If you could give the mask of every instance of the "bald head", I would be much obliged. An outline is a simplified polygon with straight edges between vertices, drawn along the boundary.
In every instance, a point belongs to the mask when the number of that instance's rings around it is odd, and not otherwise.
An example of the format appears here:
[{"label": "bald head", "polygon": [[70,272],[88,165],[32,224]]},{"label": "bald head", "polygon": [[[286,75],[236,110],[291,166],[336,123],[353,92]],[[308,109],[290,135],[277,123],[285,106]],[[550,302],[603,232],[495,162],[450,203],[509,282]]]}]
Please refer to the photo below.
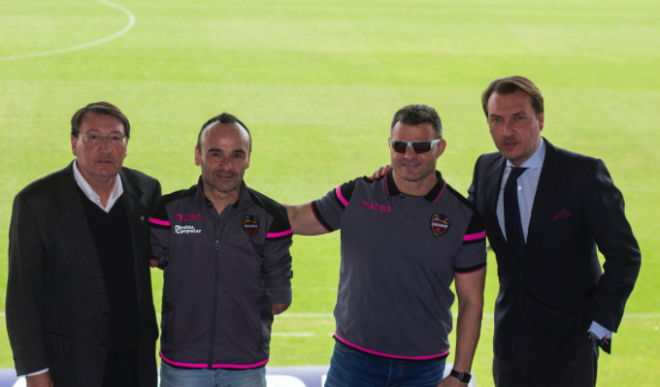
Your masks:
[{"label": "bald head", "polygon": [[202,129],[198,139],[198,149],[203,153],[208,153],[209,151],[218,149],[226,151],[245,152],[247,156],[251,151],[251,139],[249,133],[244,127],[237,123],[230,123],[224,124],[219,122],[215,122]]},{"label": "bald head", "polygon": [[230,114],[222,112],[223,113],[208,120],[202,127],[198,135],[197,148],[201,149],[201,143],[202,135],[207,129],[211,128],[214,124],[218,123],[223,124],[235,124],[246,132],[249,140],[249,151],[251,151],[251,135],[249,130],[246,125],[241,122],[238,118]]}]

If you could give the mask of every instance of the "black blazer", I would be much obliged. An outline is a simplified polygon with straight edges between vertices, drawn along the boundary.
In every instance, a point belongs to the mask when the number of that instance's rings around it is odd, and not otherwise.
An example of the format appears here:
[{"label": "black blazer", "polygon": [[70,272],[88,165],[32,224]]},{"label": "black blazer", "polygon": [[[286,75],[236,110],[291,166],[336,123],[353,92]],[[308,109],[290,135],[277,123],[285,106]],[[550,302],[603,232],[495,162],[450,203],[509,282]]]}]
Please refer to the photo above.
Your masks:
[{"label": "black blazer", "polygon": [[[580,342],[586,338],[590,324],[594,320],[611,331],[617,331],[623,315],[625,304],[634,286],[641,264],[640,250],[624,212],[624,202],[621,192],[615,187],[603,161],[557,148],[543,138],[546,143],[546,154],[534,201],[522,265],[518,264],[510,250],[499,225],[496,208],[506,161],[499,152],[483,155],[477,160],[469,196],[486,223],[488,239],[497,259],[500,288],[495,307],[494,353],[501,359],[510,359],[514,354],[520,330],[525,329],[530,335],[532,348],[530,361],[541,361],[557,357],[572,359]],[[604,275],[598,260],[597,247],[605,257]]]},{"label": "black blazer", "polygon": [[[106,356],[105,342],[108,332],[108,303],[103,274],[75,181],[72,163],[64,169],[31,183],[18,194],[14,200],[9,239],[9,272],[6,307],[7,328],[18,375],[30,373],[49,367],[55,386],[80,387],[98,386],[102,385]],[[155,348],[158,331],[152,297],[149,264],[148,213],[162,192],[158,181],[138,171],[122,168],[123,197],[129,220],[135,264],[135,279],[138,298],[140,326],[139,347],[139,386],[155,387],[157,383]]]}]

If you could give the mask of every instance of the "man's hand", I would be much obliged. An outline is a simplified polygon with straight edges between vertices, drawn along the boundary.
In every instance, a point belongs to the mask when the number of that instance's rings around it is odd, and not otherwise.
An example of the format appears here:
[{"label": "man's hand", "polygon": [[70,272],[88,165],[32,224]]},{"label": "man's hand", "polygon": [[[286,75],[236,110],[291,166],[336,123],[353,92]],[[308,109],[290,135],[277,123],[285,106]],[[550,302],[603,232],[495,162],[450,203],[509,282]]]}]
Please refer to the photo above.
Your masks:
[{"label": "man's hand", "polygon": [[452,376],[447,376],[446,378],[441,381],[438,385],[438,387],[463,387],[467,386],[467,384],[462,382],[457,378]]},{"label": "man's hand", "polygon": [[49,371],[36,375],[26,377],[27,387],[53,387],[53,383]]},{"label": "man's hand", "polygon": [[150,259],[150,267],[153,268],[158,266],[158,261],[154,259]]},{"label": "man's hand", "polygon": [[282,313],[288,309],[289,305],[287,304],[279,303],[281,304],[275,304],[271,306],[271,312],[273,315],[277,315]]},{"label": "man's hand", "polygon": [[456,378],[452,376],[447,376],[446,378],[442,379],[442,380],[438,386],[439,387],[463,387],[467,386],[467,384],[462,382]]},{"label": "man's hand", "polygon": [[370,176],[370,179],[373,180],[383,177],[387,174],[392,167],[391,164],[387,164],[389,165],[382,166]]}]

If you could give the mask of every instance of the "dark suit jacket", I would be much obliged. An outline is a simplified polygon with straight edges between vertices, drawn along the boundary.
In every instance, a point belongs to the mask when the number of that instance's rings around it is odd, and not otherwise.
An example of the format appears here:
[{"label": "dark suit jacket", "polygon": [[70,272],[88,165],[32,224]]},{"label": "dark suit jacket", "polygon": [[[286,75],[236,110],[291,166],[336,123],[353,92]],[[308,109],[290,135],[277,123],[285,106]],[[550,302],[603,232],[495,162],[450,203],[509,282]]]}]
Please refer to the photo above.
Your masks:
[{"label": "dark suit jacket", "polygon": [[[9,239],[9,272],[6,308],[7,327],[18,375],[49,368],[55,386],[78,387],[101,386],[105,367],[108,326],[108,303],[103,274],[74,177],[72,163],[64,169],[31,183],[16,196],[13,207]],[[141,386],[156,386],[155,344],[158,334],[152,297],[149,265],[148,212],[162,193],[158,181],[138,171],[123,168],[120,173],[124,190],[123,197],[129,220],[134,258],[135,278],[126,278],[136,282],[139,309],[140,329],[139,343],[139,378]]]},{"label": "dark suit jacket", "polygon": [[[553,358],[572,359],[581,340],[585,340],[591,322],[595,321],[611,331],[617,331],[623,315],[625,304],[634,286],[641,263],[640,250],[625,215],[622,193],[615,187],[603,161],[557,148],[544,139],[546,143],[546,154],[533,205],[525,250],[521,266],[517,262],[509,248],[499,224],[496,209],[501,183],[506,161],[499,152],[483,155],[477,161],[469,197],[486,223],[488,239],[497,259],[500,289],[495,308],[494,352],[497,357],[506,360],[513,357],[521,328],[530,333],[533,356],[530,361],[541,361]],[[597,256],[597,246],[605,258],[603,275]]]}]

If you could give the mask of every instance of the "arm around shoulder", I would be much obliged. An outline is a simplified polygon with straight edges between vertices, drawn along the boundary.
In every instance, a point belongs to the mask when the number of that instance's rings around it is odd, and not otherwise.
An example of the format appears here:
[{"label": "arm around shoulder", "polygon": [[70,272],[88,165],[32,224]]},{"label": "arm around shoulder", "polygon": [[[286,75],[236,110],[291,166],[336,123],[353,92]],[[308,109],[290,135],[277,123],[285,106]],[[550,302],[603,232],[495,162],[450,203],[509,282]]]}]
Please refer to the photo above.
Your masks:
[{"label": "arm around shoulder", "polygon": [[328,233],[328,231],[319,221],[314,213],[311,202],[306,204],[296,205],[283,205],[287,211],[289,220],[294,234],[299,235],[313,236]]}]

